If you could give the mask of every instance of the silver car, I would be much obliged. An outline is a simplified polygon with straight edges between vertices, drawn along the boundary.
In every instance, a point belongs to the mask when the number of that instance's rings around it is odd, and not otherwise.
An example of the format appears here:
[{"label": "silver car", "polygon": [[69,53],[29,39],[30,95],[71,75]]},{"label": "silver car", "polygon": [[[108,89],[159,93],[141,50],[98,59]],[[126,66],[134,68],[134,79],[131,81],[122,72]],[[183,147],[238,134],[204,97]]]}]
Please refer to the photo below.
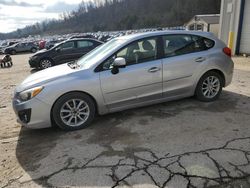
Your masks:
[{"label": "silver car", "polygon": [[65,130],[74,130],[81,129],[91,124],[96,114],[105,114],[123,110],[192,96],[196,96],[199,101],[210,102],[216,100],[220,95],[223,87],[227,86],[231,83],[233,74],[234,64],[231,58],[231,50],[211,33],[182,31],[159,31],[125,36],[114,39],[102,45],[77,61],[61,65],[41,71],[30,76],[26,79],[16,88],[13,100],[13,106],[19,122],[23,125],[29,128],[43,128],[52,126],[53,123]]}]

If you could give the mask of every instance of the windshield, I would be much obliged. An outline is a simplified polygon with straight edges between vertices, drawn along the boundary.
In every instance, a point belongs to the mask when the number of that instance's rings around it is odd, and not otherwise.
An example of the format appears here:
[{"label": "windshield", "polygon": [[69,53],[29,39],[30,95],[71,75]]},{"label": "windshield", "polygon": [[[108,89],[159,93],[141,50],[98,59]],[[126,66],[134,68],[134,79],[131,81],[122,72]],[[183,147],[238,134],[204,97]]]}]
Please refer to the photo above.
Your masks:
[{"label": "windshield", "polygon": [[66,42],[62,41],[64,42],[54,43],[51,41],[51,43],[50,41],[51,45],[55,44],[54,45],[51,49],[56,49],[54,48],[60,47],[58,46]]},{"label": "windshield", "polygon": [[82,68],[88,68],[95,64],[97,62],[101,60],[112,50],[117,47],[124,42],[123,40],[119,39],[114,39],[100,46],[95,49],[78,60],[77,63]]}]

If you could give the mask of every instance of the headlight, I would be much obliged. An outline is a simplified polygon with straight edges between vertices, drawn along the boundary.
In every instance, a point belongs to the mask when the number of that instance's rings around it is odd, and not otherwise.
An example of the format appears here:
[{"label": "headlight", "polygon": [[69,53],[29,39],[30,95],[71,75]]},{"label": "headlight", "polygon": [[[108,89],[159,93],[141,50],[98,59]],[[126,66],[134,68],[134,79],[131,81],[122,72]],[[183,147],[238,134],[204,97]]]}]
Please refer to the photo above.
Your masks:
[{"label": "headlight", "polygon": [[38,58],[38,56],[33,56],[29,58],[32,60],[34,60]]},{"label": "headlight", "polygon": [[42,91],[44,87],[37,87],[23,91],[18,94],[17,95],[17,99],[21,101],[22,102],[23,102],[27,101],[31,99],[37,95]]}]

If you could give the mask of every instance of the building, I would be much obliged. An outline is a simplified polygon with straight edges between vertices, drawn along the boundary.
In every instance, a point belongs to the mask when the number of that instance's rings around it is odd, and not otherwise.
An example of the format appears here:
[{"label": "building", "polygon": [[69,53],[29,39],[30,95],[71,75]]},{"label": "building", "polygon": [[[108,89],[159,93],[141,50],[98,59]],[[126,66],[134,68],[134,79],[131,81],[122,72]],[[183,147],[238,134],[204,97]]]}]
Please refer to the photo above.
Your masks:
[{"label": "building", "polygon": [[219,27],[220,15],[218,14],[208,14],[206,15],[195,15],[190,21],[185,24],[186,28],[186,29],[190,30],[194,30],[210,32],[214,33],[217,37],[219,32]]},{"label": "building", "polygon": [[219,38],[225,42],[232,49],[232,53],[233,55],[244,54],[250,54],[250,0],[222,0],[221,7],[220,29],[219,34]]}]

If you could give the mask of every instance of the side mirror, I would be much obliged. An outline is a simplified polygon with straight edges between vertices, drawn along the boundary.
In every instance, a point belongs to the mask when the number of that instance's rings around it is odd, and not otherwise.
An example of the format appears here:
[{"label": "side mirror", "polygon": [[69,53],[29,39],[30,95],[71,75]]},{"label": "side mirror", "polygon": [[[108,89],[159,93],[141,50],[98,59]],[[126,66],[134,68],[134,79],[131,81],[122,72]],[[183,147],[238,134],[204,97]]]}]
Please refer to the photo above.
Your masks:
[{"label": "side mirror", "polygon": [[113,67],[111,71],[113,75],[114,74],[118,74],[119,72],[119,68],[125,68],[126,66],[126,60],[124,58],[120,57],[119,57],[115,59],[113,63]]}]

